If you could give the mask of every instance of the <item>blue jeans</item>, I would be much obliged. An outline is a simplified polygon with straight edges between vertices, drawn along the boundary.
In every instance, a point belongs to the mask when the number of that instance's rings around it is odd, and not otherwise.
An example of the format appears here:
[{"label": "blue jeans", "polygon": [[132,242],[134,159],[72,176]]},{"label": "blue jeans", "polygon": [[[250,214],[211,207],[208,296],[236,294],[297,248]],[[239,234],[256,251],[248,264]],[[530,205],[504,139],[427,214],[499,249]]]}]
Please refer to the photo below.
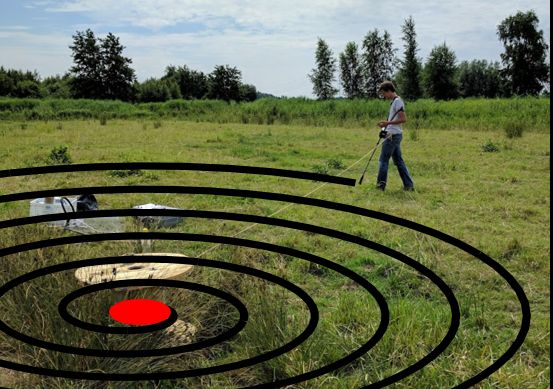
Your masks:
[{"label": "blue jeans", "polygon": [[394,163],[397,167],[400,176],[403,182],[404,188],[413,188],[414,184],[407,167],[402,157],[401,148],[402,134],[394,134],[391,139],[386,139],[383,143],[381,153],[379,159],[379,170],[377,180],[377,185],[380,187],[385,188],[387,180],[389,161],[390,157],[392,158]]}]

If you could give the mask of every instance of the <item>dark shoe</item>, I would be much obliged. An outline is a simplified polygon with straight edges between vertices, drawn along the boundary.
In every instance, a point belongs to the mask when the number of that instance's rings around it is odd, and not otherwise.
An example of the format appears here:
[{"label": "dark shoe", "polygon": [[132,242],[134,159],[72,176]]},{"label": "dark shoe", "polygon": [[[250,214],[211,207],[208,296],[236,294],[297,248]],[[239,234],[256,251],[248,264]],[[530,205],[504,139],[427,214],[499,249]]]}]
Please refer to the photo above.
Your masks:
[{"label": "dark shoe", "polygon": [[404,187],[403,190],[406,191],[415,191],[414,187]]},{"label": "dark shoe", "polygon": [[385,191],[385,186],[387,185],[380,183],[376,185],[376,189],[383,191]]}]

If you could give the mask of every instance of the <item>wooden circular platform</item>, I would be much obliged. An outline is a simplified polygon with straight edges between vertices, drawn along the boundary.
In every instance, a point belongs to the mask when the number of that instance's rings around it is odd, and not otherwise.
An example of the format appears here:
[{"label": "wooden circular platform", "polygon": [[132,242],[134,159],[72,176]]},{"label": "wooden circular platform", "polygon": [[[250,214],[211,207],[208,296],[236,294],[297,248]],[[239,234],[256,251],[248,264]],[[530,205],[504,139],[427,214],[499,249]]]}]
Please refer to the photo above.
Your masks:
[{"label": "wooden circular platform", "polygon": [[[187,273],[192,270],[193,265],[169,263],[148,263],[127,263],[103,265],[82,267],[76,270],[75,275],[80,282],[87,284],[97,284],[110,281],[115,281],[137,279],[172,279],[183,274]],[[173,253],[140,253],[138,254],[127,254],[134,256],[148,256],[187,257],[186,255]],[[142,289],[149,286],[142,287],[118,288],[114,289],[120,291]]]}]

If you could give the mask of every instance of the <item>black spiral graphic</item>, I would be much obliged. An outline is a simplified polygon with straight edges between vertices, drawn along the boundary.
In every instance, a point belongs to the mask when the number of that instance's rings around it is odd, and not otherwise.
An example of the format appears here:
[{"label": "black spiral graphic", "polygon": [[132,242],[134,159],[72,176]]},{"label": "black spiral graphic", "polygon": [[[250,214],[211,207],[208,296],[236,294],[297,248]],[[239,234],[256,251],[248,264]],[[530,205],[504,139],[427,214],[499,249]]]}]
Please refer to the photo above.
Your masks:
[{"label": "black spiral graphic", "polygon": [[[224,188],[189,186],[105,186],[56,189],[0,195],[0,203],[34,199],[40,197],[67,196],[83,194],[162,193],[236,197],[269,200],[316,207],[378,220],[432,236],[473,256],[492,269],[507,282],[518,298],[522,319],[518,334],[510,346],[493,364],[455,387],[467,388],[480,382],[502,367],[521,347],[529,330],[530,320],[530,306],[523,289],[517,281],[503,266],[475,247],[442,232],[406,219],[364,208],[325,200],[278,193]],[[143,256],[93,258],[59,264],[32,271],[9,281],[0,287],[0,298],[14,288],[39,277],[79,267],[123,263],[171,263],[223,269],[256,277],[281,286],[299,297],[310,311],[309,323],[300,335],[278,348],[250,358],[221,365],[180,371],[149,373],[107,373],[49,369],[0,359],[0,367],[33,374],[74,379],[124,381],[157,380],[186,378],[225,372],[258,364],[289,352],[309,338],[316,328],[319,320],[318,308],[312,298],[300,287],[282,278],[254,268],[210,259]],[[357,273],[337,263],[310,253],[291,248],[254,240],[214,235],[178,233],[143,232],[139,233],[112,233],[65,237],[32,242],[0,249],[0,257],[48,247],[94,242],[147,239],[204,242],[260,249],[305,260],[341,274],[360,286],[375,299],[380,310],[380,322],[375,333],[358,348],[344,357],[318,369],[284,379],[260,385],[258,387],[282,387],[310,380],[350,364],[376,346],[386,332],[390,319],[390,314],[386,300],[374,285]],[[422,369],[442,354],[455,338],[461,319],[459,304],[453,292],[446,282],[431,270],[403,253],[362,237],[329,228],[278,218],[237,213],[201,210],[115,209],[71,213],[74,219],[141,216],[172,216],[247,222],[280,227],[322,235],[355,244],[381,253],[410,267],[437,286],[449,304],[451,319],[447,333],[437,346],[417,362],[390,376],[365,386],[369,388],[381,388],[400,381]],[[248,320],[248,311],[242,302],[230,293],[203,285],[176,280],[134,279],[107,282],[81,288],[64,297],[58,304],[59,316],[72,325],[94,332],[127,334],[159,331],[172,325],[178,316],[173,308],[168,319],[158,324],[141,327],[110,327],[84,322],[72,316],[66,308],[70,302],[89,293],[127,286],[158,286],[189,289],[219,297],[232,305],[239,312],[239,319],[233,327],[224,333],[203,341],[176,347],[148,350],[107,350],[80,348],[43,341],[17,331],[9,326],[0,317],[0,330],[19,341],[50,350],[73,354],[103,357],[131,357],[162,356],[202,349],[230,339],[244,328]],[[193,170],[255,174],[310,180],[355,187],[355,180],[332,176],[288,170],[229,165],[178,163],[126,163],[122,164],[91,164],[17,169],[0,171],[0,178],[58,173],[121,169],[180,170]],[[0,229],[64,220],[65,214],[52,214],[0,221]]]}]

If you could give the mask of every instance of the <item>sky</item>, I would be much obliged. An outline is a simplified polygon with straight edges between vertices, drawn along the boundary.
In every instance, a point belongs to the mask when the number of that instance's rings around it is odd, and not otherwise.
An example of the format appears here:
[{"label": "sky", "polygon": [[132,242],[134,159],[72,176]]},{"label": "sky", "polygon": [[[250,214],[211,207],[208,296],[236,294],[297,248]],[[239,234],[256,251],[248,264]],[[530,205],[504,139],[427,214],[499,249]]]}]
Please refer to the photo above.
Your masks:
[{"label": "sky", "polygon": [[254,84],[259,91],[280,96],[300,96],[313,97],[311,84],[307,76],[315,66],[314,53],[319,36],[328,43],[336,57],[351,40],[360,45],[365,35],[375,29],[389,31],[400,58],[402,53],[401,24],[411,15],[415,21],[420,57],[425,60],[432,48],[445,42],[456,53],[458,61],[476,59],[499,61],[503,48],[497,37],[497,25],[505,18],[519,11],[535,10],[546,39],[550,43],[550,7],[548,1],[509,0],[501,1],[468,0],[460,1],[438,0],[396,0],[392,1],[342,0],[246,0],[242,1],[158,0],[154,1],[134,0],[0,0],[0,66],[25,70],[35,70],[43,77],[65,73],[72,63],[70,46],[74,32],[91,28],[100,38],[111,32],[118,36],[125,47],[125,55],[131,58],[139,81],[162,76],[167,65],[183,65],[208,73],[217,65],[232,65],[241,70],[243,82]]}]

